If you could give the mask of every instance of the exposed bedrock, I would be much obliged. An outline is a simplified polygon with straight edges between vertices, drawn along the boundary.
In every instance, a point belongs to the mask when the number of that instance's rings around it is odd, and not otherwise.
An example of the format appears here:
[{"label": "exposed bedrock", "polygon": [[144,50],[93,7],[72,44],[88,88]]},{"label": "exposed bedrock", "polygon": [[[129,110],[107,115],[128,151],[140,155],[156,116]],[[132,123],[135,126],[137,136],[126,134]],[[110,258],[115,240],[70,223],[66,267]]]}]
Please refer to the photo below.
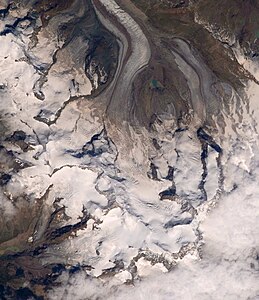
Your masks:
[{"label": "exposed bedrock", "polygon": [[[223,194],[231,194],[237,187],[233,174],[240,165],[249,174],[250,164],[239,154],[246,150],[246,157],[253,157],[254,149],[249,142],[258,137],[249,126],[257,123],[253,110],[240,90],[248,77],[236,66],[237,62],[233,60],[234,68],[224,56],[229,65],[216,68],[204,54],[210,48],[214,60],[219,56],[218,44],[211,42],[204,52],[193,41],[185,26],[191,31],[189,21],[170,23],[176,9],[185,14],[192,1],[160,1],[170,8],[169,24],[167,31],[152,19],[149,10],[140,11],[133,3],[137,1],[107,0],[0,1],[0,65],[1,69],[0,88],[0,132],[0,297],[18,297],[21,293],[33,297],[34,293],[44,297],[50,288],[58,285],[58,278],[83,271],[87,277],[106,283],[120,276],[122,283],[131,284],[145,276],[140,271],[158,269],[168,272],[185,257],[201,258],[202,234],[199,224]],[[138,1],[144,5],[147,1]]]},{"label": "exposed bedrock", "polygon": [[150,57],[150,48],[148,40],[142,30],[132,17],[120,8],[115,1],[97,1],[93,1],[96,10],[101,21],[116,37],[120,48],[120,52],[117,70],[110,89],[105,96],[108,97],[108,101],[106,110],[108,118],[116,122],[125,121],[130,121],[131,117],[132,101],[132,85],[134,80],[140,71],[149,63]]},{"label": "exposed bedrock", "polygon": [[[118,1],[119,5],[114,1],[109,2],[95,0],[93,3],[98,16],[105,27],[114,34],[119,45],[120,51],[116,73],[112,81],[105,92],[95,99],[105,104],[106,110],[105,118],[120,126],[123,120],[136,126],[140,125],[149,128],[158,114],[162,119],[166,116],[174,118],[179,124],[192,122],[198,128],[205,125],[215,127],[214,116],[221,118],[222,105],[228,105],[230,85],[215,75],[214,71],[209,68],[205,62],[204,57],[185,39],[168,34],[154,27],[138,14],[137,8]],[[134,12],[134,19],[130,16],[130,12]]]},{"label": "exposed bedrock", "polygon": [[[42,30],[39,23],[34,24],[35,32],[32,36],[30,46],[26,51],[28,59],[38,71],[40,76],[34,85],[35,96],[43,102],[46,97],[44,90],[44,86],[48,85],[47,76],[51,69],[55,70],[55,61],[71,61],[63,71],[69,73],[73,69],[79,70],[80,76],[76,75],[71,81],[71,90],[78,92],[82,83],[82,71],[90,81],[93,89],[91,93],[98,109],[105,111],[104,116],[110,121],[119,125],[124,121],[129,122],[133,125],[138,125],[150,127],[156,115],[164,115],[173,116],[178,123],[195,121],[197,127],[207,125],[214,126],[213,115],[220,116],[220,110],[228,92],[228,84],[222,82],[205,63],[203,57],[185,39],[177,38],[161,31],[154,27],[136,13],[134,17],[130,16],[131,9],[119,1],[121,7],[114,1],[92,1],[85,0],[83,4],[76,0],[70,2],[64,1],[53,2],[39,1],[18,2],[21,11],[30,5],[34,9],[26,14],[35,19],[38,13],[42,24]],[[45,46],[41,41],[41,36],[51,38],[53,42],[48,51],[52,53],[52,59],[40,64],[39,48]],[[15,10],[11,7],[8,11]],[[80,93],[86,96],[88,93]]]}]

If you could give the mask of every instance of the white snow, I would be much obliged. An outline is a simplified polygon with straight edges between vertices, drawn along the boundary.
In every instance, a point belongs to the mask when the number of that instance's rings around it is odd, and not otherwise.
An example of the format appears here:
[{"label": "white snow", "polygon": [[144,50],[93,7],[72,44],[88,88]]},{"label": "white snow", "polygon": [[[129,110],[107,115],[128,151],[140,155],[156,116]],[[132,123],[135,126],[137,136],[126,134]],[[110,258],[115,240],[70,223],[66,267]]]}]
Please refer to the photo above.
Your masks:
[{"label": "white snow", "polygon": [[[134,142],[125,161],[116,158],[121,144],[114,145],[105,134],[100,134],[103,129],[102,120],[93,114],[90,101],[82,98],[68,103],[54,124],[49,126],[33,118],[42,110],[52,121],[57,112],[71,96],[82,96],[91,93],[91,85],[82,70],[72,66],[73,62],[68,60],[64,65],[64,57],[68,57],[66,51],[60,53],[55,64],[50,68],[47,81],[41,87],[46,99],[42,101],[33,96],[33,86],[41,76],[25,58],[24,51],[29,52],[34,66],[52,64],[53,54],[60,46],[54,36],[46,38],[45,33],[41,32],[39,46],[30,52],[27,38],[12,35],[0,36],[0,56],[1,82],[5,87],[0,93],[0,113],[6,127],[6,135],[18,130],[25,131],[34,149],[24,153],[17,145],[4,142],[6,148],[14,151],[19,158],[29,162],[33,165],[13,175],[5,190],[13,198],[21,194],[29,195],[30,200],[40,199],[51,186],[45,205],[53,212],[53,201],[60,199],[59,204],[64,206],[68,220],[63,220],[60,225],[76,224],[83,215],[83,207],[91,215],[86,228],[81,228],[59,245],[49,246],[44,262],[49,263],[59,261],[68,265],[84,264],[91,265],[93,269],[70,276],[65,272],[59,279],[63,286],[49,292],[50,299],[149,299],[220,299],[259,299],[259,267],[258,263],[259,243],[259,210],[258,167],[259,163],[258,130],[259,106],[258,102],[259,88],[254,82],[249,83],[246,90],[247,99],[237,105],[238,98],[234,96],[230,115],[224,114],[227,134],[219,139],[223,150],[222,161],[224,178],[223,189],[217,198],[220,171],[216,162],[218,155],[214,150],[209,150],[207,162],[208,174],[205,184],[208,201],[203,203],[200,199],[202,193],[198,188],[203,171],[200,158],[201,146],[196,134],[197,124],[185,131],[175,133],[175,120],[165,120],[161,126],[157,125],[160,149],[156,152],[148,148],[147,143],[150,137],[145,129],[137,134],[130,128]],[[143,66],[149,59],[148,43],[138,25],[111,0],[102,3],[125,25],[134,42],[134,58],[138,55]],[[160,200],[159,193],[169,188],[173,183],[166,178],[169,166],[175,167],[174,180],[177,194],[174,199]],[[104,152],[94,155],[82,151],[96,133],[100,137],[93,142],[94,148]],[[8,216],[15,213],[12,203],[5,198],[0,200],[0,207]],[[152,180],[147,176],[150,160],[158,167],[158,180]],[[106,277],[101,276],[104,271],[115,266],[117,261],[122,261],[124,265],[122,269]],[[77,90],[70,85],[73,78],[79,84]],[[132,280],[135,275],[134,286],[123,284]],[[148,52],[141,53],[142,42]],[[242,110],[241,118],[237,109]],[[33,236],[28,241],[33,242]]]}]

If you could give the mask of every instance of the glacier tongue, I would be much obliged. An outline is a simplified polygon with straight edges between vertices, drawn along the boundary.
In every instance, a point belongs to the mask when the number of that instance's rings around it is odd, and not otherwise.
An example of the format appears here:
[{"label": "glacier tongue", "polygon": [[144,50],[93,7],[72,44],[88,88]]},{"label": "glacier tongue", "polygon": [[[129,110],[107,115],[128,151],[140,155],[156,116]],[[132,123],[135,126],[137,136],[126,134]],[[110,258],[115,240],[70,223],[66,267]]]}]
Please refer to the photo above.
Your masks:
[{"label": "glacier tongue", "polygon": [[[258,290],[256,283],[258,279],[258,217],[255,211],[259,209],[257,180],[258,172],[258,138],[256,121],[259,112],[257,104],[258,86],[254,83],[247,86],[244,104],[249,100],[249,108],[242,107],[244,111],[241,123],[234,105],[231,109],[231,115],[234,120],[230,124],[229,116],[225,115],[225,135],[217,137],[224,152],[218,152],[208,144],[206,160],[207,175],[204,187],[207,194],[207,202],[189,191],[197,192],[202,173],[202,162],[198,160],[198,150],[202,153],[202,146],[196,132],[190,130],[172,132],[170,135],[166,134],[173,127],[173,122],[168,126],[157,126],[158,135],[157,142],[159,151],[151,157],[158,176],[152,179],[136,173],[134,183],[125,175],[123,194],[115,199],[119,206],[111,209],[103,219],[103,223],[98,226],[99,232],[92,236],[88,228],[78,232],[76,237],[71,240],[68,248],[74,247],[75,252],[69,259],[80,259],[86,255],[90,261],[95,261],[95,269],[80,272],[68,278],[65,273],[59,278],[60,282],[66,282],[65,300],[73,296],[79,299],[95,297],[114,299],[131,299],[136,298],[169,299],[173,298],[188,299],[239,299],[257,298]],[[157,192],[170,186],[172,177],[176,187],[176,194],[168,199],[159,200]],[[186,171],[179,182],[175,178],[175,172],[168,177],[168,165],[173,165],[178,172]],[[50,292],[51,297],[58,300],[62,289],[57,289]],[[98,263],[94,257],[96,248],[91,247],[98,242]],[[120,284],[134,280],[134,287]],[[99,241],[102,229],[106,234]],[[182,163],[186,159],[188,167]],[[107,254],[109,261],[103,260]],[[80,291],[76,291],[76,287],[80,287]],[[186,180],[188,185],[182,185]]]},{"label": "glacier tongue", "polygon": [[[5,148],[12,151],[21,159],[30,165],[11,175],[11,179],[4,188],[4,193],[9,196],[10,205],[22,194],[27,195],[31,211],[36,202],[41,207],[42,215],[30,216],[39,220],[28,240],[38,246],[51,235],[50,230],[54,231],[51,216],[55,216],[55,222],[60,221],[55,226],[71,226],[68,232],[73,238],[73,248],[70,239],[64,239],[60,259],[65,264],[89,264],[95,269],[89,273],[95,276],[101,275],[103,271],[118,260],[123,260],[125,270],[132,267],[133,257],[152,257],[155,263],[161,262],[168,269],[174,264],[179,252],[187,253],[189,248],[193,251],[198,241],[195,230],[191,223],[194,217],[195,211],[188,199],[191,190],[198,187],[202,171],[199,156],[200,148],[196,153],[197,137],[189,153],[176,164],[177,155],[165,158],[163,154],[164,149],[160,151],[162,160],[168,159],[167,165],[176,165],[175,180],[179,195],[174,199],[160,200],[159,193],[168,188],[171,182],[164,178],[159,181],[154,181],[148,178],[147,171],[135,166],[134,161],[128,160],[126,170],[116,161],[121,147],[113,143],[100,117],[92,113],[92,103],[82,97],[91,92],[89,82],[86,77],[82,79],[76,94],[72,94],[71,80],[79,81],[79,70],[75,68],[68,72],[71,62],[64,65],[65,50],[56,41],[55,35],[48,33],[48,27],[40,29],[38,36],[39,43],[30,50],[30,41],[33,31],[26,32],[25,36],[22,30],[17,36],[10,34],[0,36],[2,48],[1,55],[2,80],[4,85],[2,93],[1,111],[6,121],[3,125],[6,129],[6,134],[10,135],[17,130],[22,130],[25,135],[25,141],[30,147],[30,151],[22,151],[18,144],[3,140],[2,143]],[[185,152],[181,145],[190,140],[187,132],[179,135],[179,141],[175,142],[173,138],[167,143],[167,147],[179,147],[179,152]],[[89,219],[77,235],[77,227],[73,227],[84,214],[85,210],[90,215]],[[41,68],[47,68],[47,73],[43,73],[45,77],[39,87],[45,99],[38,99],[35,88],[42,77]],[[191,182],[184,169],[189,158],[194,170],[188,173],[196,179]],[[147,154],[144,150],[141,165],[145,165],[148,160]],[[51,253],[57,246],[51,242],[46,253]],[[54,263],[47,254],[43,256],[47,263]],[[132,158],[138,154],[133,146]],[[57,208],[63,210],[63,214],[57,215]],[[191,201],[195,201],[195,193],[189,197]],[[91,247],[81,247],[83,241]],[[133,47],[137,47],[141,44],[135,41]],[[161,168],[160,172],[164,174],[168,171]],[[186,186],[179,184],[183,178]],[[132,169],[132,175],[125,172]],[[13,214],[20,213],[13,208]],[[186,197],[184,206],[181,199]],[[132,32],[135,37],[134,22]],[[141,169],[139,174],[134,172]],[[192,148],[195,153],[193,159]],[[53,37],[53,42],[48,42]]]},{"label": "glacier tongue", "polygon": [[[42,28],[38,17],[34,22],[22,24],[16,33],[1,33],[0,38],[0,59],[1,77],[0,81],[1,141],[1,188],[0,211],[4,223],[11,222],[15,228],[13,236],[1,235],[1,254],[36,257],[42,266],[64,266],[56,280],[62,284],[67,283],[67,290],[62,299],[82,299],[105,296],[105,288],[109,286],[108,297],[131,299],[141,293],[153,299],[228,299],[235,299],[241,293],[241,299],[248,299],[248,289],[254,298],[259,289],[253,285],[253,279],[258,278],[258,216],[254,213],[258,208],[258,123],[258,85],[249,82],[245,93],[240,95],[231,90],[233,105],[222,110],[224,128],[219,127],[217,117],[213,120],[217,130],[202,127],[205,116],[203,103],[201,107],[199,122],[178,126],[174,117],[159,116],[152,131],[123,124],[118,134],[124,135],[123,139],[112,139],[117,128],[106,120],[104,108],[89,97],[93,87],[82,66],[74,62],[64,44],[50,27]],[[140,68],[147,64],[150,57],[148,41],[136,22],[112,1],[101,1],[109,12],[115,14],[131,36],[133,53],[128,61],[121,76],[129,84]],[[217,294],[222,274],[236,286],[233,290],[226,286]],[[61,288],[54,288],[49,291],[49,299],[61,299]],[[90,41],[78,39],[83,49],[87,51]],[[122,97],[123,85],[116,90],[115,97]],[[38,42],[36,46],[31,45],[36,28]],[[240,272],[240,277],[223,273],[228,269],[234,273]],[[245,292],[238,285],[238,279],[245,282]],[[158,277],[164,279],[159,288],[156,282]],[[175,52],[176,60],[183,68],[183,63]],[[187,284],[192,278],[195,284],[193,289]],[[49,25],[57,29],[58,19]],[[4,22],[13,22],[13,16],[9,16]],[[137,285],[135,289],[126,285],[122,283]],[[251,282],[247,279],[246,272],[250,272]],[[125,151],[125,140],[130,146]],[[69,21],[71,16],[68,12],[65,16]],[[190,85],[193,79],[189,69]],[[209,284],[202,289],[203,281]],[[178,289],[172,288],[172,281]]]}]

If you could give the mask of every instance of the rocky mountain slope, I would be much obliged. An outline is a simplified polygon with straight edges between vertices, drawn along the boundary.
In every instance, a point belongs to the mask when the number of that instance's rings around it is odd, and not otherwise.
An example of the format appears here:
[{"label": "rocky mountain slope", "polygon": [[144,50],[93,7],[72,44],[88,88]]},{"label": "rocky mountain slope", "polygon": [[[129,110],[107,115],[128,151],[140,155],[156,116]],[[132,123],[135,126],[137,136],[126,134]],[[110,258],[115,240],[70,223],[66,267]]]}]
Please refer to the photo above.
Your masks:
[{"label": "rocky mountain slope", "polygon": [[[253,1],[228,3],[228,13],[224,14],[225,1],[156,1],[129,0],[17,1],[1,0],[0,5],[0,117],[0,215],[0,299],[173,299],[257,299],[259,295],[258,284],[258,205],[258,87],[256,22],[257,2]],[[247,13],[239,19],[242,10]]]}]

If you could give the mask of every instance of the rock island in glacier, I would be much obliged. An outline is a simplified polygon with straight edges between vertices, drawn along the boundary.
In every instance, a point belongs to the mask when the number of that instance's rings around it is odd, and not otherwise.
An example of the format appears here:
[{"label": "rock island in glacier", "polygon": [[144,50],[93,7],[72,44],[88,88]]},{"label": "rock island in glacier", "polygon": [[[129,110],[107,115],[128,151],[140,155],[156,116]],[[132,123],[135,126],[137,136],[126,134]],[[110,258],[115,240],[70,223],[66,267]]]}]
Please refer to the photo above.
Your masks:
[{"label": "rock island in glacier", "polygon": [[259,106],[258,102],[259,92],[259,1],[220,0],[0,0],[0,262],[0,299],[81,300],[113,299],[196,300],[259,300]]}]

